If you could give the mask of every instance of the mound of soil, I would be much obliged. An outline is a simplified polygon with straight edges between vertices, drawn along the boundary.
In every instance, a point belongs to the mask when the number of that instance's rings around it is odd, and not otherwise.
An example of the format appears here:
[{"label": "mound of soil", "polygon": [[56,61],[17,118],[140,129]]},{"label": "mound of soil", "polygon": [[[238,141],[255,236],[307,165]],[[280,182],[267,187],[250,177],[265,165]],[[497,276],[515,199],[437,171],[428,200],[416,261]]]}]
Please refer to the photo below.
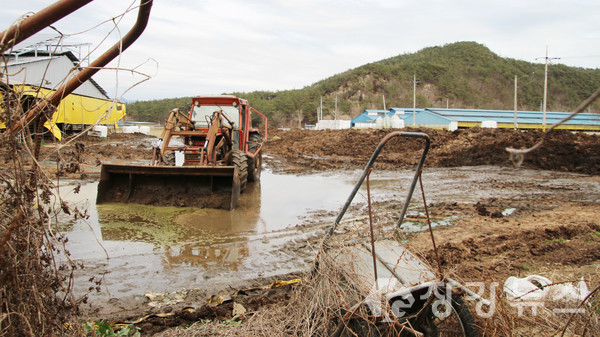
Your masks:
[{"label": "mound of soil", "polygon": [[[287,131],[272,130],[266,148],[267,153],[285,158],[286,162],[275,165],[274,170],[303,172],[308,168],[320,170],[363,168],[382,138],[393,130],[323,130],[315,131],[295,129]],[[431,148],[426,161],[426,167],[449,167],[487,165],[513,165],[510,155],[506,150],[507,146],[518,149],[531,147],[542,139],[543,132],[535,130],[518,131],[505,129],[487,129],[475,128],[453,131],[419,128],[406,131],[427,133],[431,139]],[[547,135],[544,145],[526,156],[522,164],[523,167],[595,174],[600,174],[600,144],[598,136],[579,132],[556,130]],[[386,146],[381,153],[375,166],[382,169],[407,168],[418,162],[424,147],[424,140],[414,138],[394,138]]]},{"label": "mound of soil", "polygon": [[[287,173],[309,173],[311,169],[316,171],[344,169],[363,169],[382,138],[394,130],[308,130],[294,129],[286,131],[271,129],[264,153],[272,156],[264,161],[275,171]],[[516,163],[505,149],[509,147],[519,149],[531,147],[542,139],[543,132],[536,130],[485,129],[475,128],[452,131],[420,128],[410,129],[404,131],[427,133],[431,140],[431,147],[425,163],[425,167],[450,167],[488,165],[510,166]],[[97,176],[99,172],[98,166],[103,162],[149,162],[152,158],[152,147],[156,137],[139,134],[128,134],[114,133],[104,140],[94,137],[80,137],[57,150],[54,145],[44,146],[41,160],[60,161],[56,174],[63,177],[76,178],[83,173],[87,176]],[[520,165],[524,167],[592,174],[600,174],[600,142],[597,135],[559,130],[555,130],[547,135],[543,145],[525,157]],[[393,138],[385,147],[378,158],[374,168],[383,169],[411,168],[419,161],[424,145],[424,140],[413,138]]]}]

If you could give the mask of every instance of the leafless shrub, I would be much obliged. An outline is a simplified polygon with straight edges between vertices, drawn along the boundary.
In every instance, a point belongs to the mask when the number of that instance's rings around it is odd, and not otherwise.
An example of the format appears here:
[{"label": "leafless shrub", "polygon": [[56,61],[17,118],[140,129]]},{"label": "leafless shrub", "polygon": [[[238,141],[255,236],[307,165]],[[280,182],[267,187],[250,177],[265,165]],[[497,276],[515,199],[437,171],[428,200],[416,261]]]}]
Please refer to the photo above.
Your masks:
[{"label": "leafless shrub", "polygon": [[[57,261],[56,255],[65,253],[64,246],[66,239],[53,228],[51,217],[64,207],[55,204],[53,196],[54,186],[52,182],[39,167],[33,155],[35,146],[30,133],[26,132],[13,136],[4,133],[1,137],[0,203],[0,336],[43,336],[70,333],[72,325],[63,325],[72,321],[78,305],[71,294],[71,272],[78,267],[73,263]],[[22,116],[18,95],[10,91],[3,103],[3,120],[7,126]]]}]

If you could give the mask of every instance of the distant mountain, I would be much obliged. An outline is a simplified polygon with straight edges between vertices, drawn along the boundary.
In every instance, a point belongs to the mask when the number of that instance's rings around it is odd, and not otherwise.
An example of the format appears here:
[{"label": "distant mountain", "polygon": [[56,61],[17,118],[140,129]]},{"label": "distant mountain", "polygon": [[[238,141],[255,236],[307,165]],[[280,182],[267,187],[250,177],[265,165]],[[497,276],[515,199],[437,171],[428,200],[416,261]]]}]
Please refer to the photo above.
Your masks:
[{"label": "distant mountain", "polygon": [[[317,110],[323,97],[323,116],[333,116],[337,97],[337,117],[353,118],[366,109],[382,109],[384,96],[387,107],[413,107],[413,77],[416,73],[417,84],[416,95],[417,107],[438,107],[496,109],[513,109],[515,74],[518,78],[518,101],[520,110],[539,110],[543,98],[544,64],[499,57],[483,45],[475,42],[459,42],[441,46],[425,48],[415,53],[399,55],[352,69],[315,83],[302,89],[278,91],[260,91],[232,94],[248,99],[253,107],[266,114],[274,125],[289,124],[292,120],[297,125],[300,118],[303,123],[315,123],[317,118]],[[585,69],[556,64],[549,67],[548,96],[548,111],[572,111],[600,86],[600,69]],[[138,102],[128,105],[128,114],[140,120],[154,120],[164,119],[170,109],[177,106],[172,104],[167,107],[162,103],[166,101],[187,107],[190,98]],[[600,103],[596,102],[591,111],[600,111]]]},{"label": "distant mountain", "polygon": [[130,100],[123,97],[123,98],[120,99],[120,101],[121,103],[130,104],[137,102],[139,100]]}]

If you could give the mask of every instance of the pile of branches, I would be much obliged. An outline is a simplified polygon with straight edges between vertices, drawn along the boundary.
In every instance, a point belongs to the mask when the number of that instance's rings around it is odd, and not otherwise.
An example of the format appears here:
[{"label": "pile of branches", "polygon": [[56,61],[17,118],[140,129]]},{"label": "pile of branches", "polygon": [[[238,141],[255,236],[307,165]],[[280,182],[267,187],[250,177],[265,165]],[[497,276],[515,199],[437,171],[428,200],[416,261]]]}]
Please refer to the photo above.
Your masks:
[{"label": "pile of branches", "polygon": [[[77,304],[71,294],[72,284],[72,272],[79,267],[70,262],[64,248],[65,238],[56,229],[56,215],[61,211],[68,211],[68,207],[54,197],[55,186],[38,164],[35,158],[35,150],[43,139],[26,127],[22,132],[11,135],[7,132],[0,133],[0,329],[0,336],[37,336],[70,335],[76,332],[76,325],[70,324],[77,310]],[[23,116],[23,109],[18,95],[13,90],[5,90],[0,119],[9,129],[15,122]]]},{"label": "pile of branches", "polygon": [[[319,258],[311,272],[306,274],[302,283],[293,287],[290,292],[290,299],[285,303],[274,303],[263,306],[258,310],[241,317],[241,324],[233,324],[226,322],[201,322],[185,329],[168,330],[160,334],[161,337],[233,336],[374,336],[413,336],[408,325],[393,324],[398,321],[385,322],[374,318],[370,308],[364,303],[368,290],[353,286],[353,282],[349,280],[348,271],[343,269],[330,258]],[[329,253],[321,249],[318,256],[324,256]]]},{"label": "pile of branches", "polygon": [[322,261],[312,274],[306,275],[302,284],[294,286],[290,292],[290,299],[285,304],[276,302],[266,305],[244,317],[240,317],[242,324],[231,324],[231,322],[201,322],[185,329],[179,328],[165,331],[159,335],[165,337],[227,336],[350,336],[354,335],[346,327],[358,332],[377,331],[377,326],[368,326],[373,324],[368,311],[366,307],[352,308],[353,304],[362,302],[365,294],[357,289],[346,286],[348,282],[344,277],[342,271],[335,265]]}]

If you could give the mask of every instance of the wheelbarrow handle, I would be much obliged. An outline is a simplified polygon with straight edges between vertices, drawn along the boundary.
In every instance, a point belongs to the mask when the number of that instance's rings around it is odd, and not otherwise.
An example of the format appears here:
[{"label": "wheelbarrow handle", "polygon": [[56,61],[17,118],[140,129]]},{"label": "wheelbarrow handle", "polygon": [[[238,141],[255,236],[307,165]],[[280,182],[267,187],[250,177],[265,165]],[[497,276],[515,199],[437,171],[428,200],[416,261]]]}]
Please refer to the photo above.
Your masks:
[{"label": "wheelbarrow handle", "polygon": [[427,134],[419,132],[411,132],[397,131],[388,134],[381,140],[364,169],[362,174],[338,215],[335,221],[325,236],[324,241],[333,234],[350,205],[375,162],[386,143],[391,139],[395,137],[421,138],[425,140],[425,146],[416,170],[402,211],[399,219],[398,226],[402,223],[407,210],[422,169],[426,157],[429,150],[431,141]]}]

